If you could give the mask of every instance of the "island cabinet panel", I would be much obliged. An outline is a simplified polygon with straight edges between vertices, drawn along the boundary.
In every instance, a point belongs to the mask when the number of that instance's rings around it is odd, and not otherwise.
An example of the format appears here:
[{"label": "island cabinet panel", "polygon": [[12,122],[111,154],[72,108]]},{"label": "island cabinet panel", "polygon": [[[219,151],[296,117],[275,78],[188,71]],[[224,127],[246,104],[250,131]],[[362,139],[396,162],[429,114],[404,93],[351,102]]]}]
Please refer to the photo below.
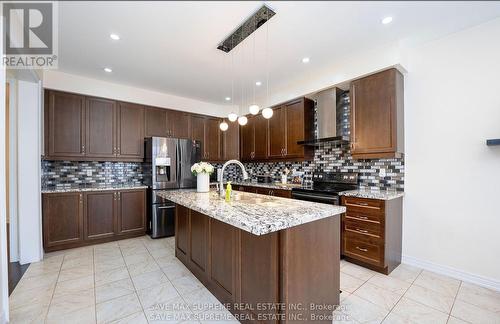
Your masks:
[{"label": "island cabinet panel", "polygon": [[185,207],[180,205],[176,205],[175,224],[175,240],[176,244],[175,254],[184,264],[188,264],[189,238],[189,216],[190,210]]},{"label": "island cabinet panel", "polygon": [[166,109],[147,107],[145,109],[145,137],[165,137],[169,136],[169,131],[167,125],[167,115],[168,111]]},{"label": "island cabinet panel", "polygon": [[116,192],[112,191],[107,191],[103,192],[93,192],[85,193],[85,197],[84,212],[86,216],[84,219],[84,234],[86,240],[98,239],[115,236],[116,227],[117,210],[116,201]]},{"label": "island cabinet panel", "polygon": [[49,91],[45,93],[46,106],[45,104],[45,142],[46,148],[45,155],[52,157],[80,157],[85,155],[85,97],[83,96],[55,91]]},{"label": "island cabinet panel", "polygon": [[116,131],[115,127],[116,111],[116,105],[114,101],[96,98],[87,98],[86,103],[86,157],[107,157],[114,158],[116,155]]},{"label": "island cabinet panel", "polygon": [[144,233],[146,229],[146,191],[141,189],[142,190],[125,190],[117,193],[117,199],[119,211],[119,216],[117,219],[117,234]]},{"label": "island cabinet panel", "polygon": [[216,297],[224,303],[232,303],[236,302],[238,293],[238,265],[237,261],[238,255],[238,230],[234,227],[214,219],[210,219],[209,226],[209,258],[208,285]]},{"label": "island cabinet panel", "polygon": [[206,281],[207,262],[208,230],[208,218],[204,215],[191,210],[189,220],[189,269],[200,277],[202,281]]},{"label": "island cabinet panel", "polygon": [[84,237],[84,215],[83,194],[79,193],[58,193],[56,194],[43,195],[42,205],[43,221],[43,240],[45,248],[52,248],[56,249],[69,244],[77,244],[83,241]]},{"label": "island cabinet panel", "polygon": [[389,70],[377,73],[352,82],[350,91],[351,101],[351,153],[354,159],[383,158],[388,158],[399,157],[404,152],[403,123],[403,99],[404,95],[403,90],[404,79],[402,74],[394,68]]},{"label": "island cabinet panel", "polygon": [[142,160],[144,155],[143,151],[144,149],[144,133],[143,129],[144,121],[144,111],[142,106],[128,103],[119,103],[118,118],[117,117],[118,125],[117,127],[118,131],[118,141],[117,154],[122,158],[128,158]]}]

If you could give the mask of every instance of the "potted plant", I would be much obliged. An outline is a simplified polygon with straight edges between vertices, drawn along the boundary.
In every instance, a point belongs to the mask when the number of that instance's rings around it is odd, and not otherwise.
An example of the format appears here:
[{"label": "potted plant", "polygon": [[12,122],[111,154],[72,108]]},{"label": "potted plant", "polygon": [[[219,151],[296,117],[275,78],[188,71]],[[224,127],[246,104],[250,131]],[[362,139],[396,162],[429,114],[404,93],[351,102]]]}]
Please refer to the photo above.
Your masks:
[{"label": "potted plant", "polygon": [[197,192],[208,192],[209,190],[209,180],[210,174],[214,173],[214,168],[210,163],[202,162],[198,162],[200,163],[196,163],[191,167],[191,171],[197,178]]}]

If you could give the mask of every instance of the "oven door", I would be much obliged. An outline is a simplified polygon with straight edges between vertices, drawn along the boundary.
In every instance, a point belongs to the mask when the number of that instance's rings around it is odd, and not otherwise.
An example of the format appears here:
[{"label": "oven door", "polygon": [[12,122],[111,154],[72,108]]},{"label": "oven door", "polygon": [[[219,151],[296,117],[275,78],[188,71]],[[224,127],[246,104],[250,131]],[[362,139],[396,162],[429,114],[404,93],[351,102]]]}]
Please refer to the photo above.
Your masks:
[{"label": "oven door", "polygon": [[292,198],[294,199],[307,201],[321,203],[337,205],[339,205],[339,196],[334,194],[316,193],[318,192],[300,190],[300,191],[296,190],[292,190]]}]

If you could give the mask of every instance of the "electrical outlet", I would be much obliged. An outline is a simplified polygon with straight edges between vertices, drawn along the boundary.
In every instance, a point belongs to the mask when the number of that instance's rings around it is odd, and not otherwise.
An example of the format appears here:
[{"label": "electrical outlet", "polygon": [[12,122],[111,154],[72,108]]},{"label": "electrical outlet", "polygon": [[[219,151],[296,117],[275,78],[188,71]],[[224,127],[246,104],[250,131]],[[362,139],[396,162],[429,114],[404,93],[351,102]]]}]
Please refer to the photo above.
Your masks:
[{"label": "electrical outlet", "polygon": [[86,173],[87,176],[90,177],[92,176],[92,170],[87,170]]},{"label": "electrical outlet", "polygon": [[382,177],[386,177],[386,170],[384,169],[380,169],[379,172],[379,177],[384,178]]}]

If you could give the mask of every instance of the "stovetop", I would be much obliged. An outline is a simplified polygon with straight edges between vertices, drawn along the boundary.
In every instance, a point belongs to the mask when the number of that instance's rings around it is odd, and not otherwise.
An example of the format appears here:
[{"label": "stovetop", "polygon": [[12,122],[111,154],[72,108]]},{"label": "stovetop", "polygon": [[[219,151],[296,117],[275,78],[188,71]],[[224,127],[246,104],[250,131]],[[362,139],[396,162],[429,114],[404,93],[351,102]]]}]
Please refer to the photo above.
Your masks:
[{"label": "stovetop", "polygon": [[303,192],[310,192],[337,195],[339,192],[358,189],[358,173],[313,173],[313,185],[308,187],[304,186],[300,188],[293,188],[292,191]]}]

